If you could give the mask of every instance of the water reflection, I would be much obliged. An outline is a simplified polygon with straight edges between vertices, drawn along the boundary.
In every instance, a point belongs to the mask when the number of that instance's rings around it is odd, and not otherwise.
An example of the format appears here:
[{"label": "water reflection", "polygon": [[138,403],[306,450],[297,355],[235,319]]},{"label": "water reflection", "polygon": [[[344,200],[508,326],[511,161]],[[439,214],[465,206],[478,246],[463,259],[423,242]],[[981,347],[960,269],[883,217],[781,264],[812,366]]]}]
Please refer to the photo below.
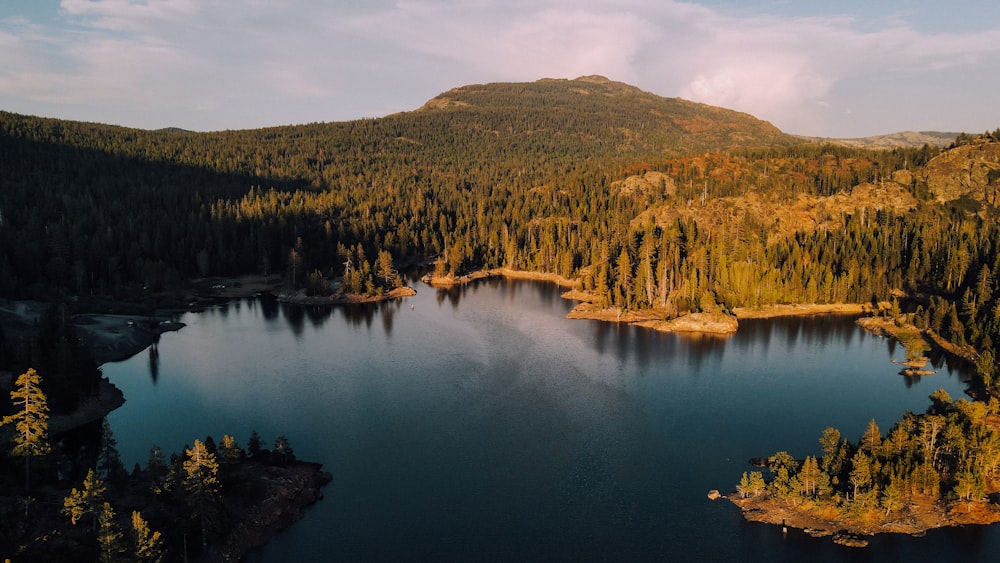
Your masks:
[{"label": "water reflection", "polygon": [[[185,318],[189,326],[164,338],[155,353],[164,356],[158,385],[149,385],[146,356],[106,370],[129,398],[112,420],[125,461],[144,460],[152,442],[178,447],[193,437],[255,428],[264,435],[288,434],[303,458],[322,462],[337,478],[303,521],[273,541],[254,561],[323,560],[376,561],[425,560],[708,560],[835,561],[845,557],[832,543],[744,522],[733,506],[706,502],[707,489],[734,485],[750,457],[786,449],[798,455],[816,454],[819,431],[833,425],[855,440],[874,416],[886,428],[906,410],[923,411],[934,388],[943,387],[955,397],[962,388],[943,374],[901,382],[887,354],[889,340],[871,336],[842,316],[744,321],[736,335],[726,338],[661,333],[626,324],[564,319],[575,303],[562,299],[559,287],[544,283],[497,279],[446,290],[425,287],[413,298],[365,306],[299,307],[263,297]],[[874,545],[861,559],[903,561],[902,551],[921,551],[926,543],[909,538]],[[444,303],[463,304],[457,314]]]},{"label": "water reflection", "polygon": [[275,320],[278,318],[280,310],[280,306],[277,298],[271,295],[262,295],[255,301],[260,304],[260,306],[263,317],[268,320]]},{"label": "water reflection", "polygon": [[365,304],[350,304],[341,306],[345,317],[353,327],[358,327],[363,326],[367,328],[371,327],[377,310],[373,306]]},{"label": "water reflection", "polygon": [[148,359],[149,371],[153,385],[156,385],[159,375],[160,362],[158,345],[160,340],[159,336],[156,336],[148,351]]},{"label": "water reflection", "polygon": [[378,311],[381,317],[383,329],[386,335],[388,336],[392,333],[394,317],[396,312],[399,311],[402,305],[402,300],[397,300],[382,301],[378,306]]},{"label": "water reflection", "polygon": [[306,314],[314,328],[319,328],[332,316],[334,307],[328,306],[308,305],[310,306],[302,306]]},{"label": "water reflection", "polygon": [[303,332],[305,315],[304,307],[286,303],[280,303],[281,313],[284,317],[289,327],[296,338],[301,338]]}]

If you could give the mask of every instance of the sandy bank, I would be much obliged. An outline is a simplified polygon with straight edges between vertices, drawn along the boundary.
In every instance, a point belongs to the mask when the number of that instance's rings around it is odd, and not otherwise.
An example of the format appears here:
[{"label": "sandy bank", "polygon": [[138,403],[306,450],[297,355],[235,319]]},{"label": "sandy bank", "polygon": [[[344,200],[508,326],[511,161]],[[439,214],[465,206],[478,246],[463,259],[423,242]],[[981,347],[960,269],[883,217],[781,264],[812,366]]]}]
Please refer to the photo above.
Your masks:
[{"label": "sandy bank", "polygon": [[736,317],[721,313],[691,313],[674,319],[653,321],[638,322],[637,325],[663,332],[681,332],[700,333],[724,336],[735,333],[738,328],[738,321]]},{"label": "sandy bank", "polygon": [[500,277],[515,279],[531,280],[552,282],[561,287],[578,288],[580,283],[576,280],[566,278],[558,274],[527,271],[505,268],[482,270],[459,276],[450,275],[442,276],[436,276],[432,274],[428,274],[422,277],[421,281],[434,287],[452,287],[469,283],[479,280]]}]

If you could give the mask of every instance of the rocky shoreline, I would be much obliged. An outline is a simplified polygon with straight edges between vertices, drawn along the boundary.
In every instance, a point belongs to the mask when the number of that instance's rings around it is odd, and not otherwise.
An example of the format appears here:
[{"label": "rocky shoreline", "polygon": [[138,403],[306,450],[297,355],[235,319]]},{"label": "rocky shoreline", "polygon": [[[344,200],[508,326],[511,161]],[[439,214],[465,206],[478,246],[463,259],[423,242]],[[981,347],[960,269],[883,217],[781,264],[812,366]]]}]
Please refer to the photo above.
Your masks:
[{"label": "rocky shoreline", "polygon": [[265,465],[245,463],[246,471],[239,477],[247,487],[257,487],[251,496],[261,498],[262,502],[248,502],[250,493],[236,498],[230,510],[243,515],[220,544],[210,549],[201,561],[220,562],[240,561],[252,551],[264,546],[279,532],[293,525],[305,516],[305,509],[323,498],[322,488],[332,481],[332,474],[323,471],[319,463],[296,461],[283,466]]},{"label": "rocky shoreline", "polygon": [[880,511],[881,518],[869,519],[853,519],[842,516],[836,508],[818,507],[810,501],[801,501],[796,505],[773,498],[766,492],[757,497],[741,498],[737,492],[723,497],[738,507],[746,520],[801,530],[812,537],[831,537],[836,543],[852,547],[864,547],[868,545],[869,538],[877,534],[889,533],[922,536],[928,531],[937,528],[968,525],[985,525],[1000,522],[1000,507],[993,503],[984,502],[970,503],[958,501],[950,502],[937,502],[926,499],[916,499],[902,512],[886,516]]}]

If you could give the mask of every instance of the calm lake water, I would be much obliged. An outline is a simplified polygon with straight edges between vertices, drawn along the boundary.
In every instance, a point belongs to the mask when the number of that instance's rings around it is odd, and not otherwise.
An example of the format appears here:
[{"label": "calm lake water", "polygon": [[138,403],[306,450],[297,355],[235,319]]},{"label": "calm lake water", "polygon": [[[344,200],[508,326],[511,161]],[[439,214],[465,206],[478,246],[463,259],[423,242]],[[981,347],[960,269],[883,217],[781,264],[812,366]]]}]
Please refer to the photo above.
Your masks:
[{"label": "calm lake water", "polygon": [[103,368],[128,401],[109,417],[126,467],[146,460],[152,443],[170,452],[210,435],[233,434],[244,445],[253,428],[268,442],[285,433],[299,458],[320,461],[335,478],[305,519],[249,558],[251,562],[326,561],[843,561],[984,560],[1000,552],[1000,527],[935,531],[923,538],[883,537],[864,550],[853,550],[795,532],[783,536],[777,527],[744,522],[733,504],[706,499],[708,489],[733,490],[749,459],[785,449],[797,457],[820,454],[818,438],[825,427],[834,426],[855,441],[874,417],[884,432],[907,410],[924,411],[934,390],[943,386],[954,398],[964,395],[963,372],[939,362],[938,373],[913,382],[897,374],[905,351],[888,340],[865,333],[849,319],[834,317],[745,321],[733,338],[693,338],[606,323],[564,319],[573,303],[560,299],[558,287],[541,283],[495,280],[445,292],[419,284],[417,297],[366,308],[301,308],[253,298],[180,318],[187,327],[161,337],[156,358],[148,352]]}]

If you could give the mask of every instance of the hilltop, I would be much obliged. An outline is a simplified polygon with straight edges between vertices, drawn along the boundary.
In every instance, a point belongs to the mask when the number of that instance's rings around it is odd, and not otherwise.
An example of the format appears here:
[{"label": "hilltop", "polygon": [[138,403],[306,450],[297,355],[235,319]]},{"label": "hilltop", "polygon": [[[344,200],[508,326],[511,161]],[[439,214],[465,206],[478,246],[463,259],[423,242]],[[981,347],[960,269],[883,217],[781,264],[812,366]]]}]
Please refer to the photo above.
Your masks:
[{"label": "hilltop", "polygon": [[903,148],[918,148],[924,145],[943,148],[950,146],[961,133],[955,132],[921,131],[917,132],[911,131],[900,132],[856,138],[801,137],[802,139],[819,143],[827,143],[858,148],[882,149]]},{"label": "hilltop", "polygon": [[531,137],[541,148],[567,142],[572,146],[587,147],[607,156],[630,156],[634,158],[790,144],[795,140],[769,123],[748,114],[680,99],[660,97],[633,86],[598,76],[587,76],[574,79],[544,79],[530,83],[497,83],[463,86],[438,95],[412,114],[402,114],[399,118],[418,119],[441,113],[448,115],[453,133],[474,135],[485,132],[500,140]]}]

